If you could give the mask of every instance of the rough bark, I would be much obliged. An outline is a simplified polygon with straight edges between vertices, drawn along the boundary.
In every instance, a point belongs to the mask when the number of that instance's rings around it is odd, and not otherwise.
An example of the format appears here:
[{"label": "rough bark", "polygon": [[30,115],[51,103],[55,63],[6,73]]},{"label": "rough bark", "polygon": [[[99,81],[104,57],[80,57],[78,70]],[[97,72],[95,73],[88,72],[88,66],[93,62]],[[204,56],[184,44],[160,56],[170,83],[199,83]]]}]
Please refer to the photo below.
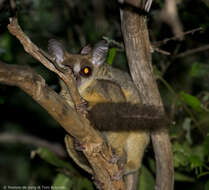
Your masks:
[{"label": "rough bark", "polygon": [[[154,78],[151,64],[150,45],[148,32],[146,24],[146,17],[140,14],[124,8],[125,9],[121,9],[121,24],[124,40],[126,53],[132,77],[138,89],[143,103],[145,104],[154,105],[160,108],[160,111],[164,111],[162,102],[157,86],[156,82]],[[156,129],[151,132],[151,136],[154,150],[155,154],[156,164],[156,190],[173,190],[174,177],[173,176],[174,173],[173,168],[173,158],[170,140],[166,126],[161,127]],[[137,5],[137,0],[135,0],[134,4]],[[133,5],[133,0],[131,2]]]},{"label": "rough bark", "polygon": [[124,189],[123,180],[114,180],[114,176],[118,173],[118,166],[110,162],[111,158],[113,157],[111,149],[105,145],[99,133],[90,126],[88,121],[80,115],[72,108],[67,104],[63,98],[54,91],[48,87],[43,78],[28,67],[7,64],[0,62],[0,83],[13,86],[17,86],[29,95],[45,109],[63,128],[81,144],[84,149],[83,152],[94,170],[95,178],[99,181],[103,182],[103,186],[105,190]]}]

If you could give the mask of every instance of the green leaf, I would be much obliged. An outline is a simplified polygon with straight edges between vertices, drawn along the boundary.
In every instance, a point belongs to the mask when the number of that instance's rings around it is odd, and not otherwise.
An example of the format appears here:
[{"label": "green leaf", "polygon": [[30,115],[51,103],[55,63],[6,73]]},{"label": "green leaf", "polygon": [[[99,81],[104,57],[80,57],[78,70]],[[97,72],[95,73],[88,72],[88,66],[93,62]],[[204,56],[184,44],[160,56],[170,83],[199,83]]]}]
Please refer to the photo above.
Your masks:
[{"label": "green leaf", "polygon": [[88,190],[94,190],[94,188],[92,182],[86,178],[80,176],[76,170],[72,167],[72,165],[67,162],[62,160],[53,153],[48,150],[44,148],[39,148],[38,150],[34,151],[32,151],[32,157],[33,157],[37,154],[44,160],[49,163],[59,168],[67,169],[67,170],[71,172],[67,172],[64,170],[67,175],[71,176],[69,177],[63,174],[58,174],[53,184],[55,186],[59,186],[59,183],[65,190],[65,188],[68,190],[73,186],[74,189],[79,190],[87,189]]},{"label": "green leaf", "polygon": [[209,172],[204,172],[200,173],[197,177],[199,178],[203,176],[209,175]]},{"label": "green leaf", "polygon": [[67,162],[62,160],[58,157],[52,152],[45,148],[39,148],[38,150],[34,151],[32,151],[31,156],[32,154],[32,158],[37,154],[44,160],[49,163],[59,168],[64,168],[70,170],[72,172],[76,172],[76,171],[69,162]]},{"label": "green leaf", "polygon": [[179,94],[183,101],[188,105],[192,107],[195,111],[200,112],[204,111],[201,106],[201,103],[197,97],[196,99],[196,97],[182,91],[181,90],[180,94]]},{"label": "green leaf", "polygon": [[183,174],[179,172],[175,172],[174,175],[175,181],[188,182],[195,182],[195,178],[193,178],[187,175]]},{"label": "green leaf", "polygon": [[183,154],[179,152],[178,152],[174,154],[174,167],[176,168],[184,166],[187,166],[189,163],[187,158],[188,157]]},{"label": "green leaf", "polygon": [[204,152],[204,148],[202,144],[198,144],[200,145],[193,146],[192,149],[192,154],[193,156],[197,156],[201,161],[202,162],[204,162],[204,158],[205,156]]},{"label": "green leaf", "polygon": [[189,159],[190,161],[191,169],[198,168],[202,168],[203,167],[203,163],[201,159],[196,155],[192,155]]},{"label": "green leaf", "polygon": [[60,173],[56,176],[56,177],[53,182],[53,184],[51,189],[55,189],[70,190],[72,188],[73,184],[73,183],[72,179],[71,179],[65,175]]},{"label": "green leaf", "polygon": [[194,63],[193,63],[189,72],[190,76],[193,77],[201,77],[208,73],[208,71],[209,67],[204,65],[205,64],[201,64],[201,63],[196,62]]},{"label": "green leaf", "polygon": [[0,58],[1,58],[6,61],[8,62],[12,61],[13,57],[13,55],[11,49],[11,35],[8,34],[10,33],[4,33],[4,34],[0,36],[0,43],[1,51]]},{"label": "green leaf", "polygon": [[108,58],[107,59],[107,63],[110,65],[112,65],[116,54],[116,48],[111,48],[109,51]]},{"label": "green leaf", "polygon": [[144,166],[142,166],[140,171],[141,173],[139,177],[139,183],[138,190],[154,190],[155,188],[155,181],[153,176],[149,170]]},{"label": "green leaf", "polygon": [[156,167],[155,160],[151,158],[148,158],[148,164],[150,169],[154,174],[156,171]]},{"label": "green leaf", "polygon": [[204,190],[208,190],[209,188],[209,178],[205,185]]},{"label": "green leaf", "polygon": [[79,190],[94,190],[95,189],[93,183],[91,181],[86,178],[76,178],[76,180],[74,184],[75,189],[74,187],[74,189]]},{"label": "green leaf", "polygon": [[188,145],[188,143],[180,144],[178,142],[174,142],[172,148],[173,146],[174,158],[174,166],[177,168],[183,166],[188,166],[189,162],[189,160],[188,159],[191,154],[191,149]]}]

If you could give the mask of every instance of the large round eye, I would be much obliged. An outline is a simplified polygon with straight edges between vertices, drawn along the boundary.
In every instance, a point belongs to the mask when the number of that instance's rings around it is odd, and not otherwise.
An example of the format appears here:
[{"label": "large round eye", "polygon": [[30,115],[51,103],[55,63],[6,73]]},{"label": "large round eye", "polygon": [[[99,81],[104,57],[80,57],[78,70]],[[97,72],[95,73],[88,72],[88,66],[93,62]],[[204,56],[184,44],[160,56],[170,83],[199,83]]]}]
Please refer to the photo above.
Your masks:
[{"label": "large round eye", "polygon": [[92,69],[88,66],[83,67],[80,71],[80,74],[84,77],[89,77],[92,73]]}]

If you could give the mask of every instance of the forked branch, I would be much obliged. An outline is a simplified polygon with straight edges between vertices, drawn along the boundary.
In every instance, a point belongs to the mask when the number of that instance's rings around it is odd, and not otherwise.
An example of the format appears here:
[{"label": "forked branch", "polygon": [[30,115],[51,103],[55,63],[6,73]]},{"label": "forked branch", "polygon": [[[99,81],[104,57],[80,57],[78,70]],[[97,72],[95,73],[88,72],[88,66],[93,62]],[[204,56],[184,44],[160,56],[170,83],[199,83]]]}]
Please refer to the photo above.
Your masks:
[{"label": "forked branch", "polygon": [[[122,179],[115,180],[115,176],[120,173],[117,164],[111,162],[113,155],[111,148],[105,144],[100,134],[90,124],[89,120],[83,115],[77,112],[74,108],[70,107],[62,97],[54,91],[48,87],[43,78],[29,68],[15,65],[10,65],[0,62],[0,83],[19,87],[28,94],[43,107],[44,107],[47,112],[72,136],[82,145],[84,154],[88,160],[94,172],[95,177],[94,178],[103,184],[103,189],[108,190],[121,189],[121,190],[125,189]],[[75,106],[83,102],[75,84],[74,79],[70,70],[66,71],[61,71],[56,68],[52,57],[32,43],[28,36],[27,37],[18,24],[17,18],[11,18],[8,27],[10,33],[17,37],[26,51],[50,70],[56,73],[68,86],[71,92]]]},{"label": "forked branch", "polygon": [[[130,10],[122,9],[120,10],[121,20],[121,26],[125,45],[126,53],[130,70],[134,83],[135,83],[143,103],[150,105],[154,105],[160,108],[164,112],[163,104],[158,90],[156,82],[153,75],[151,63],[150,46],[149,36],[148,33],[145,16],[141,14],[138,14]],[[168,130],[165,126],[161,126],[163,127],[151,131],[151,135],[156,161],[156,183],[155,190],[173,190],[174,177],[173,176],[174,173],[173,168],[173,158],[170,140],[169,139]],[[130,0],[131,3],[135,2],[136,5],[139,0]],[[128,4],[129,0],[126,1]]]}]

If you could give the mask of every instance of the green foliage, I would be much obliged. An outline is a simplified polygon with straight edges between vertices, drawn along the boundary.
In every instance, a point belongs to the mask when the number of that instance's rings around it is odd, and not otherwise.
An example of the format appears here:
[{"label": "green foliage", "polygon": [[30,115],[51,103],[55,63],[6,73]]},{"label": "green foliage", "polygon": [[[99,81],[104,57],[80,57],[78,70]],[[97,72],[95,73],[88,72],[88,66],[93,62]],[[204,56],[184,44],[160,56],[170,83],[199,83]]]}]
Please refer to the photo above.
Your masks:
[{"label": "green foliage", "polygon": [[199,112],[203,111],[202,106],[201,108],[201,103],[198,99],[198,98],[182,91],[179,93],[181,100],[182,98],[183,102],[190,106],[196,111]]},{"label": "green foliage", "polygon": [[155,188],[155,180],[151,172],[144,166],[142,166],[141,169],[139,179],[139,184],[138,189],[141,190],[154,190]]},{"label": "green foliage", "polygon": [[188,176],[190,175],[186,175],[184,174],[179,172],[175,172],[174,175],[175,181],[184,182],[195,182],[195,178]]},{"label": "green foliage", "polygon": [[113,65],[114,57],[115,59],[116,51],[118,49],[114,48],[111,48],[109,51],[107,59],[107,63],[110,65]]},{"label": "green foliage", "polygon": [[55,154],[44,148],[39,148],[38,150],[34,151],[33,150],[31,154],[33,158],[36,154],[38,155],[44,160],[50,164],[54,166],[62,173],[58,173],[53,182],[53,188],[60,188],[68,190],[72,189],[81,190],[87,189],[90,190],[94,190],[92,182],[87,179],[88,178],[81,177],[81,176],[77,170],[68,162],[61,159],[55,155]]},{"label": "green foliage", "polygon": [[176,141],[173,145],[174,159],[174,164],[175,168],[181,168],[183,167],[186,172],[189,172],[194,171],[196,176],[202,176],[205,171],[204,169],[208,170],[209,168],[205,167],[204,161],[205,162],[207,157],[208,157],[207,153],[204,152],[204,147],[199,145],[194,146],[196,147],[191,147],[186,141],[184,144],[180,144],[177,142]]},{"label": "green foliage", "polygon": [[11,36],[7,33],[3,34],[5,35],[0,35],[0,59],[5,60],[3,61],[11,62],[13,60],[13,56],[11,48]]},{"label": "green foliage", "polygon": [[209,66],[198,62],[194,62],[196,63],[193,63],[190,69],[189,73],[191,77],[202,77],[206,75],[207,73],[208,75],[209,67]]},{"label": "green foliage", "polygon": [[205,186],[204,190],[208,190],[209,188],[209,180],[208,180],[205,185]]},{"label": "green foliage", "polygon": [[[202,189],[209,190],[209,79],[209,51],[207,50],[177,58],[178,54],[189,50],[209,45],[209,5],[208,1],[195,1],[178,1],[178,13],[185,31],[200,27],[205,30],[186,35],[182,41],[172,40],[158,48],[170,52],[169,56],[156,52],[152,53],[154,72],[166,110],[173,125],[170,126],[170,134],[173,147],[175,171],[175,186],[184,184],[185,189],[197,190]],[[17,0],[17,5],[19,21],[24,31],[42,50],[47,50],[47,43],[50,38],[56,38],[62,40],[67,48],[73,53],[77,53],[85,44],[92,44],[100,40],[103,35],[120,43],[123,41],[120,26],[118,1],[93,1],[98,3],[105,2],[102,6],[94,6],[92,1],[67,1]],[[1,151],[0,164],[0,184],[32,184],[43,184],[63,187],[67,189],[86,190],[94,189],[92,183],[81,169],[72,165],[72,161],[61,159],[46,149],[41,148],[33,153],[40,155],[32,160],[29,159],[29,153],[35,146],[21,145],[16,141],[13,146],[0,140]],[[49,114],[29,97],[16,88],[0,85],[0,132],[14,132],[31,134],[52,142],[63,143],[65,132],[49,115]],[[23,64],[28,65],[45,78],[47,84],[58,92],[59,88],[57,77],[42,66],[24,51],[22,45],[12,36],[8,32],[6,26],[10,12],[8,6],[8,1],[3,1],[7,3],[3,9],[0,5],[0,60],[12,64]],[[159,41],[173,36],[172,29],[165,23],[161,24],[159,13],[166,3],[161,0],[156,0],[151,7],[151,11],[147,18],[151,41],[153,45]],[[144,159],[145,164],[142,168],[139,187],[143,190],[154,189],[155,160],[150,148]],[[113,44],[109,51],[107,60],[108,64],[121,68],[128,71],[126,58],[124,52],[119,52]]]},{"label": "green foliage", "polygon": [[75,170],[69,162],[64,161],[59,158],[52,152],[44,148],[39,148],[38,150],[34,151],[32,151],[31,156],[32,154],[32,158],[37,154],[44,160],[53,165],[59,168],[64,168],[70,171],[75,172]]},{"label": "green foliage", "polygon": [[73,185],[72,179],[71,179],[65,175],[64,175],[60,173],[59,173],[54,180],[52,187],[55,189],[60,189],[62,188],[64,190],[68,190],[72,189]]}]

